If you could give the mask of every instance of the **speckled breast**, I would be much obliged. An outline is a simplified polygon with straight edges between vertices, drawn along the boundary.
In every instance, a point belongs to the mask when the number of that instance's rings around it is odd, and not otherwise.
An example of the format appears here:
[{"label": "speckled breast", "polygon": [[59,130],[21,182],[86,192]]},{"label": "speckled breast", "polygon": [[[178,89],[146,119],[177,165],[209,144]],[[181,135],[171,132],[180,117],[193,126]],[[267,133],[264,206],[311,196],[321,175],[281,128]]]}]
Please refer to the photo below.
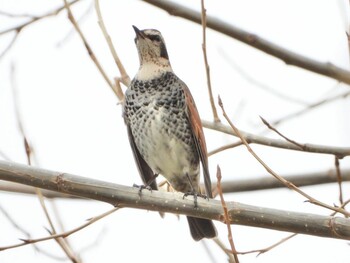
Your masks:
[{"label": "speckled breast", "polygon": [[164,175],[171,183],[175,183],[177,177],[182,177],[186,172],[190,175],[198,175],[199,171],[199,157],[194,144],[191,131],[186,112],[185,98],[183,90],[181,86],[182,82],[171,72],[167,72],[160,77],[149,81],[141,81],[134,79],[126,93],[124,112],[126,121],[130,126],[136,145],[142,156],[154,172]]}]

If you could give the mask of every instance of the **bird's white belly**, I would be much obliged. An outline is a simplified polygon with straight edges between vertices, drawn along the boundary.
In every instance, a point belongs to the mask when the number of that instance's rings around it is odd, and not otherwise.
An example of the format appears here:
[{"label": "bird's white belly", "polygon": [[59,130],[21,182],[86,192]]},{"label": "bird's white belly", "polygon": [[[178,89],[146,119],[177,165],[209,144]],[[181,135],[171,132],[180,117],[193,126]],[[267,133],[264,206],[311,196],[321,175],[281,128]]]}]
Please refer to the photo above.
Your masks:
[{"label": "bird's white belly", "polygon": [[169,134],[166,129],[167,127],[161,119],[161,113],[155,117],[150,126],[149,135],[145,143],[144,141],[144,146],[149,149],[148,154],[147,162],[154,171],[163,175],[169,180],[174,176],[184,175],[187,173],[192,174],[194,171],[190,171],[191,165],[189,162],[190,158],[188,158],[188,150],[187,152],[183,141],[181,139]]}]

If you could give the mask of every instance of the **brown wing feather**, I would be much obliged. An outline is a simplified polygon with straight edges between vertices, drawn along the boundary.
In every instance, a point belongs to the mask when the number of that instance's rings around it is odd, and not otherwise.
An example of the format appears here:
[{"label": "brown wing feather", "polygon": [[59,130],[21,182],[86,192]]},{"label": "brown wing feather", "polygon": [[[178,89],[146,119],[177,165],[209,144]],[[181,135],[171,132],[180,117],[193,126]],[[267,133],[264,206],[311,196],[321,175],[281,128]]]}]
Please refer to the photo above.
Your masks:
[{"label": "brown wing feather", "polygon": [[[141,155],[138,149],[137,148],[129,125],[127,123],[127,129],[129,140],[132,150],[135,161],[136,162],[139,173],[143,181],[144,185],[147,185],[150,181],[150,180],[154,179],[154,174],[152,170],[148,165]],[[150,185],[150,187],[154,190],[158,190],[158,188],[155,179]]]},{"label": "brown wing feather", "polygon": [[207,196],[212,199],[213,195],[212,197],[211,181],[208,166],[208,158],[206,144],[202,125],[199,114],[196,107],[194,100],[188,88],[184,82],[182,85],[184,92],[186,101],[188,116],[196,146],[202,164],[204,177],[204,182]]}]

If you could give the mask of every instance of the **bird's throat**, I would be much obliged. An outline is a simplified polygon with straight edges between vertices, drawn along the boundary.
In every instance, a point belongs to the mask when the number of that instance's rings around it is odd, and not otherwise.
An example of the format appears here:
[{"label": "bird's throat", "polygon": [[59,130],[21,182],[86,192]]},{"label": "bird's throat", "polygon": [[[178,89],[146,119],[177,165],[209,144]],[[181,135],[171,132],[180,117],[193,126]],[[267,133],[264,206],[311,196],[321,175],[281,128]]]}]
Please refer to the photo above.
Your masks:
[{"label": "bird's throat", "polygon": [[145,81],[159,77],[163,74],[167,72],[172,72],[172,69],[169,63],[142,63],[140,67],[138,72],[135,77],[138,80]]}]

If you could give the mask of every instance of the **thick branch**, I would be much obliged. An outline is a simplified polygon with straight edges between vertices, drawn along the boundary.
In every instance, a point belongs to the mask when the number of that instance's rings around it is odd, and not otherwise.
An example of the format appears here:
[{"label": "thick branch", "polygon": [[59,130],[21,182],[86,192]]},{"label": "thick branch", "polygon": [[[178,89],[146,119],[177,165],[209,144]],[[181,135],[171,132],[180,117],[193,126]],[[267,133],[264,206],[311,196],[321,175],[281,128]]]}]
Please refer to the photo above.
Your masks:
[{"label": "thick branch", "polygon": [[[183,194],[179,193],[166,193],[158,191],[143,191],[140,197],[138,189],[73,175],[65,173],[61,173],[3,161],[0,161],[0,179],[33,186],[41,188],[79,196],[109,203],[116,206],[123,207],[127,207],[180,214],[205,218],[221,221],[224,221],[223,210],[220,201],[214,200],[207,201],[201,198],[198,199],[198,209],[193,209],[193,199],[189,198],[183,199]],[[235,202],[226,202],[228,209],[231,224],[236,224],[299,233],[318,236],[350,240],[350,220],[338,217],[323,216],[305,213],[293,212],[253,206]]]},{"label": "thick branch", "polygon": [[[221,184],[223,193],[243,192],[245,191],[264,190],[285,187],[281,182],[270,176],[262,175],[251,179],[231,180],[223,181]],[[331,170],[329,171],[306,173],[295,175],[286,175],[282,177],[288,181],[299,187],[322,184],[333,183],[337,182],[336,170]],[[22,194],[36,194],[35,188],[30,186],[9,182],[0,182],[0,191]],[[58,192],[46,190],[42,190],[42,194],[47,198],[79,198],[79,197]],[[350,181],[350,169],[341,169],[342,177],[342,182]],[[213,185],[213,189],[217,188],[215,182]],[[200,186],[204,189],[204,185]]]},{"label": "thick branch", "polygon": [[[350,155],[350,147],[341,147],[321,145],[311,144],[303,144],[303,149],[294,144],[287,141],[282,140],[278,139],[274,139],[249,133],[244,131],[240,131],[240,132],[248,143],[254,143],[267,146],[281,148],[289,150],[303,151],[305,152],[327,154],[331,154],[336,156],[341,159],[346,156]],[[230,126],[220,123],[216,123],[204,120],[202,120],[203,127],[218,131],[238,137],[234,132]]]},{"label": "thick branch", "polygon": [[[324,75],[345,83],[350,84],[350,72],[334,65],[331,63],[321,63],[318,61],[311,59],[290,51],[256,35],[243,30],[239,28],[213,17],[207,16],[207,27],[245,43],[282,60],[287,64],[293,65],[314,72]],[[196,23],[201,24],[201,13],[176,3],[170,1],[154,0],[145,0],[143,1],[165,10],[171,15],[181,17]]]}]

